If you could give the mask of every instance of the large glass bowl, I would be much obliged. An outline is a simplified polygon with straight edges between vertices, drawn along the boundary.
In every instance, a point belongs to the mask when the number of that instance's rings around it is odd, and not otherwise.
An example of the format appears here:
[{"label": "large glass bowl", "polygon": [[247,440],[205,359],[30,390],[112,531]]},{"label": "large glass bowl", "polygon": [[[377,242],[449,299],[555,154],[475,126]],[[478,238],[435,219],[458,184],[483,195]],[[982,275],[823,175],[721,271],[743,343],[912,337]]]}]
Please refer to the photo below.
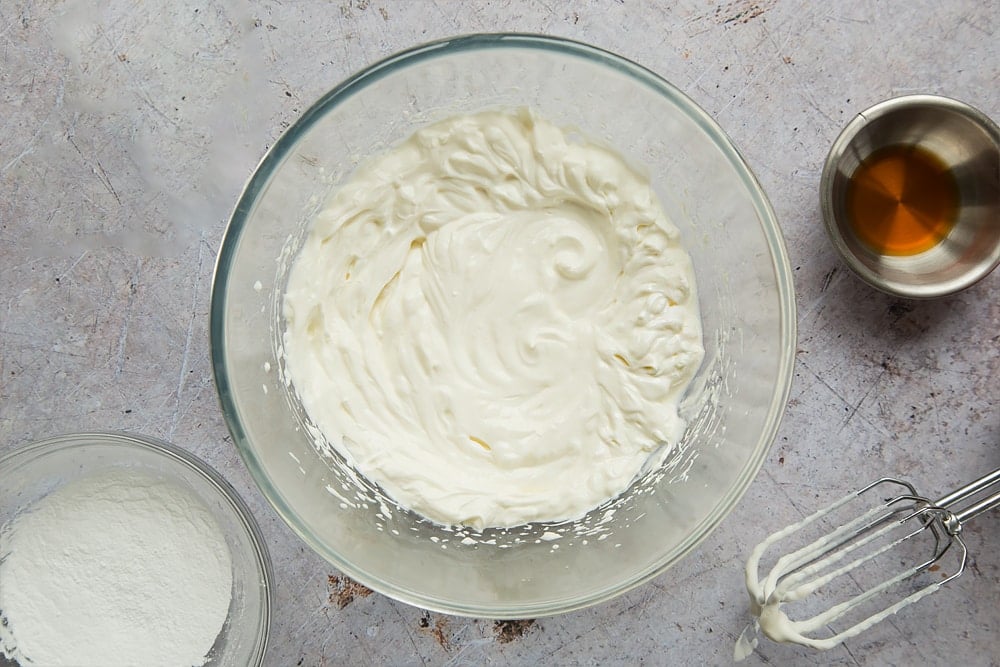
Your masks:
[{"label": "large glass bowl", "polygon": [[[391,597],[432,610],[479,617],[526,618],[565,612],[606,600],[656,576],[692,550],[729,513],[756,474],[773,439],[789,390],[795,339],[793,289],[783,241],[771,207],[749,168],[716,123],[677,89],[649,71],[616,55],[582,44],[547,37],[516,35],[474,35],[428,44],[391,57],[358,73],[322,97],[269,149],[239,200],[220,250],[211,305],[211,342],[215,377],[228,425],[253,477],[280,515],[304,541],[345,574]],[[614,147],[631,162],[647,171],[668,215],[679,227],[694,264],[705,334],[706,359],[684,401],[689,427],[680,447],[660,469],[649,471],[620,498],[570,526],[534,525],[472,537],[426,522],[414,514],[389,507],[373,490],[359,499],[358,481],[340,459],[321,456],[313,445],[311,426],[282,370],[280,304],[290,264],[319,205],[362,161],[391,147],[423,125],[457,113],[528,106],[548,120]]]}]

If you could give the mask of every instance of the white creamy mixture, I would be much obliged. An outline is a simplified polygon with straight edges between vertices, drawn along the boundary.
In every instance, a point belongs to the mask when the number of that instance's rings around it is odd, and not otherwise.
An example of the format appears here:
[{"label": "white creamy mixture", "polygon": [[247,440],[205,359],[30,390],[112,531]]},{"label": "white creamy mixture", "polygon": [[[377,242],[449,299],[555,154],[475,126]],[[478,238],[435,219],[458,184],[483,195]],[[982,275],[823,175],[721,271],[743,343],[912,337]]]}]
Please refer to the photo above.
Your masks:
[{"label": "white creamy mixture", "polygon": [[393,150],[360,168],[325,204],[291,270],[284,300],[286,370],[311,420],[349,461],[402,505],[442,524],[507,527],[537,521],[576,518],[625,489],[654,451],[663,455],[680,440],[685,426],[676,405],[704,355],[692,268],[676,228],[665,216],[647,180],[610,149],[568,137],[564,131],[524,110],[515,114],[489,112],[451,118],[421,130]]},{"label": "white creamy mixture", "polygon": [[232,579],[229,549],[217,523],[205,507],[182,487],[132,471],[116,470],[71,482],[44,497],[0,529],[0,654],[29,666],[113,667],[117,666],[184,667],[203,665],[229,613]]}]

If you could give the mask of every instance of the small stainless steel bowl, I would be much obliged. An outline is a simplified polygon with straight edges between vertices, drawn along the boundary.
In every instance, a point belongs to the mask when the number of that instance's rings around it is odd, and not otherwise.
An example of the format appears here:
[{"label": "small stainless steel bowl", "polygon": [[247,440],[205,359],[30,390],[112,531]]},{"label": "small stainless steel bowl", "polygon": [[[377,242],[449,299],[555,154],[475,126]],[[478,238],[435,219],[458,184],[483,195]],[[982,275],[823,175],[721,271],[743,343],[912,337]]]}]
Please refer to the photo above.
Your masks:
[{"label": "small stainless steel bowl", "polygon": [[[860,113],[848,124],[835,141],[826,160],[820,184],[821,207],[826,229],[833,244],[848,266],[862,279],[882,291],[909,298],[930,298],[955,293],[970,286],[990,273],[1000,262],[1000,130],[995,122],[973,107],[950,98],[928,95],[911,95],[884,101]],[[852,231],[846,203],[847,186],[854,172],[866,158],[879,149],[895,145],[918,146],[939,157],[955,177],[959,195],[958,211],[954,226],[941,242],[924,252],[906,256],[880,254],[860,241]]]}]

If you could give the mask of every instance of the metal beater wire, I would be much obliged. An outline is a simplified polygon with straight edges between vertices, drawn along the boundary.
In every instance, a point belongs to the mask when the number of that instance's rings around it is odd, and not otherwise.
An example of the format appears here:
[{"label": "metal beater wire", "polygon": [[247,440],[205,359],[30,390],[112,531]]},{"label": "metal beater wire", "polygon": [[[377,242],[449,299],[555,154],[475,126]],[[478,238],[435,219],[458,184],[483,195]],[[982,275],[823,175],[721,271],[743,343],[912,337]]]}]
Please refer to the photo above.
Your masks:
[{"label": "metal beater wire", "polygon": [[[811,515],[801,522],[772,534],[751,556],[747,567],[756,575],[761,555],[767,547],[798,532],[856,498],[886,485],[897,485],[908,492],[888,498],[881,504],[801,548],[780,557],[761,584],[759,604],[775,606],[804,598],[835,579],[849,573],[866,562],[889,551],[929,529],[934,537],[934,551],[928,559],[887,578],[873,587],[810,618],[791,622],[797,628],[818,628],[833,622],[897,584],[929,569],[955,547],[960,551],[957,570],[945,578],[916,590],[895,603],[854,624],[846,630],[825,639],[814,639],[801,634],[802,643],[825,649],[859,633],[960,576],[965,571],[968,553],[961,535],[963,524],[1000,504],[1000,490],[958,510],[953,508],[1000,484],[1000,468],[934,501],[918,494],[912,484],[893,478],[882,478]],[[855,557],[859,550],[888,535],[911,520],[916,526],[904,535]]]}]

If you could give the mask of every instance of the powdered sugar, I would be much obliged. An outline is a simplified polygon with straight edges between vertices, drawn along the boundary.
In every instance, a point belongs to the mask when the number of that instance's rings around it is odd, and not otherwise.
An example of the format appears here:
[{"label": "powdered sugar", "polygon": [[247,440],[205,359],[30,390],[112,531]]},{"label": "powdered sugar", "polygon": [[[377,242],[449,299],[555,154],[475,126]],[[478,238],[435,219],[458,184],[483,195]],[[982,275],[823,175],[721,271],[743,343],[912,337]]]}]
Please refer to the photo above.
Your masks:
[{"label": "powdered sugar", "polygon": [[202,666],[228,615],[232,585],[231,556],[218,524],[198,499],[179,485],[122,468],[66,484],[40,500],[0,530],[0,652],[24,665],[99,665]]}]

